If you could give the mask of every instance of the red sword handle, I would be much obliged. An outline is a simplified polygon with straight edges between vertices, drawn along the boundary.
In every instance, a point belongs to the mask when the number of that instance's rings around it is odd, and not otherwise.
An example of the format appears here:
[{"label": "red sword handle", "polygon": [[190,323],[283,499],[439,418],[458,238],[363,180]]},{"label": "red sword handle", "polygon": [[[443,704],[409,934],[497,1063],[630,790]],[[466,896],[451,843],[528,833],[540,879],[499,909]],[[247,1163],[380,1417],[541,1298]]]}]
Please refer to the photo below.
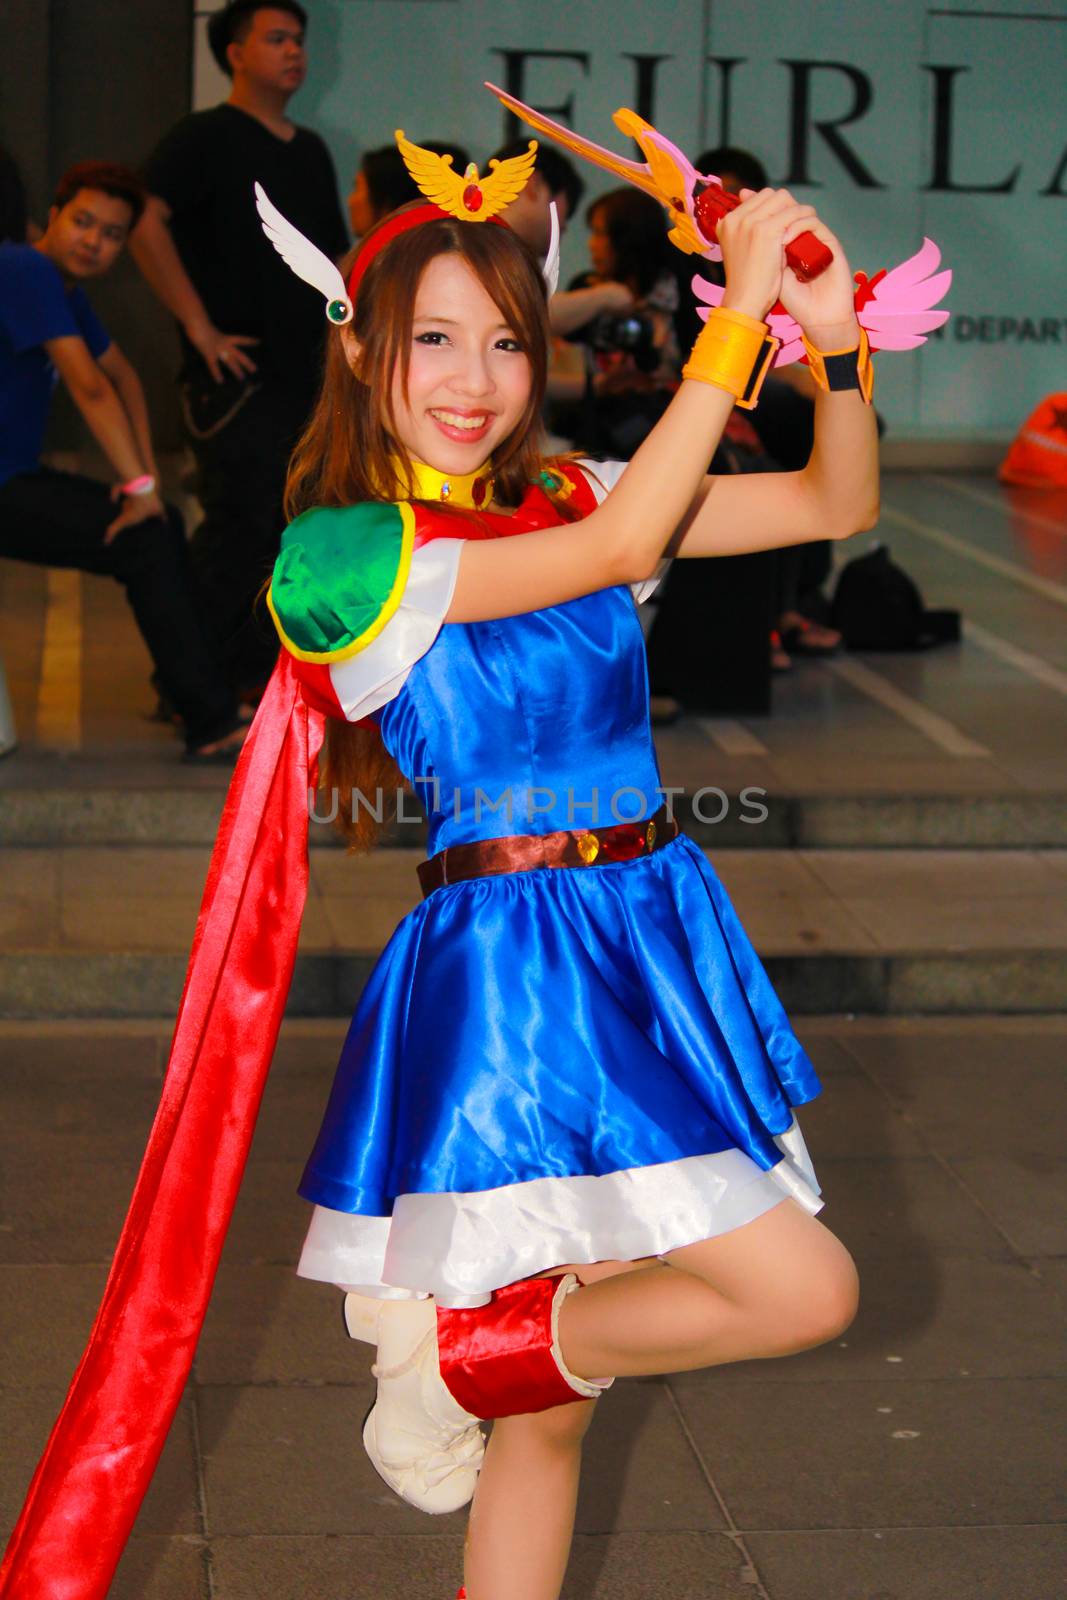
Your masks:
[{"label": "red sword handle", "polygon": [[[811,232],[804,232],[786,246],[786,261],[800,282],[807,282],[816,278],[831,264],[833,257],[831,250]],[[694,215],[701,234],[709,241],[715,241],[719,221],[741,203],[738,197],[712,183],[697,196],[694,203]]]}]

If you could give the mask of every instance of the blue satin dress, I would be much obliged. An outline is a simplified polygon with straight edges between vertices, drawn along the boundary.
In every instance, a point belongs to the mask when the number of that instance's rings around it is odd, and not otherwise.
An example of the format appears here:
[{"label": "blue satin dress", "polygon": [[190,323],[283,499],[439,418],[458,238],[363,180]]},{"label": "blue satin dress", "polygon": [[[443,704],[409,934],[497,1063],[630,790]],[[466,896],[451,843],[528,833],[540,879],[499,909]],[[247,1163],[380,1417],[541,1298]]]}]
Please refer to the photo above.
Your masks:
[{"label": "blue satin dress", "polygon": [[[699,847],[681,834],[664,848],[631,862],[480,877],[440,887],[404,918],[386,947],[360,999],[300,1193],[319,1206],[300,1272],[382,1293],[435,1292],[444,1302],[477,1303],[491,1287],[559,1262],[648,1255],[734,1226],[792,1194],[815,1211],[818,1191],[792,1111],[818,1093],[819,1083],[721,884]],[[540,611],[469,624],[446,624],[378,718],[385,745],[415,784],[430,816],[429,854],[461,842],[650,818],[664,801],[650,726],[647,672],[640,619],[629,589],[613,588]],[[329,1239],[331,1221],[349,1229],[349,1252]]]}]

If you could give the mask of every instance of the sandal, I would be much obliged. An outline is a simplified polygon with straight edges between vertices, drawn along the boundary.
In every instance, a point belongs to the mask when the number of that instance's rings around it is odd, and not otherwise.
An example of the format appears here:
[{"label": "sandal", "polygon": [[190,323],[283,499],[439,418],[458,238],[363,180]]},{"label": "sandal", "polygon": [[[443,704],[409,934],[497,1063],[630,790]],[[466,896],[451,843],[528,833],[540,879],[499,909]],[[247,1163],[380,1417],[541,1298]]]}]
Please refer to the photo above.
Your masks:
[{"label": "sandal", "polygon": [[206,745],[198,747],[187,747],[181,758],[184,764],[201,767],[217,767],[232,766],[236,760],[249,730],[246,724],[239,721],[236,726],[217,740],[209,741]]},{"label": "sandal", "polygon": [[791,658],[784,648],[781,636],[776,630],[772,630],[770,637],[770,664],[772,672],[783,673],[791,671],[793,664]]},{"label": "sandal", "polygon": [[814,656],[829,656],[837,653],[843,641],[843,635],[837,630],[817,623],[798,615],[798,621],[790,626],[782,628],[781,636],[783,647],[796,653]]}]

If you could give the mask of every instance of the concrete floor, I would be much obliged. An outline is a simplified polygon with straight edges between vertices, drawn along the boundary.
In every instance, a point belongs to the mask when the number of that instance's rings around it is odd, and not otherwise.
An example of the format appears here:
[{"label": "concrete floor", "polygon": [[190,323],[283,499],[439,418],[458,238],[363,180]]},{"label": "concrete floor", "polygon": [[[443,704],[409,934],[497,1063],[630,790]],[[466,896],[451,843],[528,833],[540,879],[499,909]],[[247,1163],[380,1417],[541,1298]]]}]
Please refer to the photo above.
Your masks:
[{"label": "concrete floor", "polygon": [[[823,1217],[856,1255],[863,1283],[863,1311],[842,1341],[802,1356],[661,1380],[621,1382],[601,1403],[587,1447],[578,1534],[565,1600],[1051,1600],[1064,1593],[1067,1541],[1062,1518],[1067,1224],[1063,1086],[1067,1020],[985,1018],[951,1021],[804,1020],[799,1027],[826,1087],[802,1119],[828,1201]],[[461,1571],[462,1516],[430,1520],[397,1501],[372,1473],[358,1440],[371,1392],[368,1351],[342,1336],[337,1293],[292,1275],[308,1208],[293,1193],[337,1057],[343,1023],[288,1024],[268,1088],[247,1177],[188,1393],[113,1592],[114,1600],[453,1600]],[[10,1024],[0,1025],[3,1207],[0,1217],[0,1525],[9,1526],[84,1342],[154,1105],[169,1030],[162,1024]]]}]

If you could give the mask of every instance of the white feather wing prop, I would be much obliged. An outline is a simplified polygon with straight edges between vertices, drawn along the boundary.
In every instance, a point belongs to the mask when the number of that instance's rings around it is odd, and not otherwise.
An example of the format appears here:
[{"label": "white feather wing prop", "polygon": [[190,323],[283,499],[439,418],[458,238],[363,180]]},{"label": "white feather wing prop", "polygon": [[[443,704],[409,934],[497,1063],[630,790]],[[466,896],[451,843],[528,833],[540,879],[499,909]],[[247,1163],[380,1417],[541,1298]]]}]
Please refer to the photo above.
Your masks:
[{"label": "white feather wing prop", "polygon": [[335,305],[345,307],[345,316],[331,316],[330,320],[339,323],[351,320],[352,308],[348,300],[346,285],[338,268],[330,258],[300,232],[273,204],[260,184],[256,182],[254,187],[257,207],[265,235],[293,273],[319,291],[326,301],[328,310]]},{"label": "white feather wing prop", "polygon": [[557,206],[553,200],[549,207],[550,223],[550,236],[549,245],[542,271],[546,283],[549,299],[557,292],[560,272],[560,230]]}]

